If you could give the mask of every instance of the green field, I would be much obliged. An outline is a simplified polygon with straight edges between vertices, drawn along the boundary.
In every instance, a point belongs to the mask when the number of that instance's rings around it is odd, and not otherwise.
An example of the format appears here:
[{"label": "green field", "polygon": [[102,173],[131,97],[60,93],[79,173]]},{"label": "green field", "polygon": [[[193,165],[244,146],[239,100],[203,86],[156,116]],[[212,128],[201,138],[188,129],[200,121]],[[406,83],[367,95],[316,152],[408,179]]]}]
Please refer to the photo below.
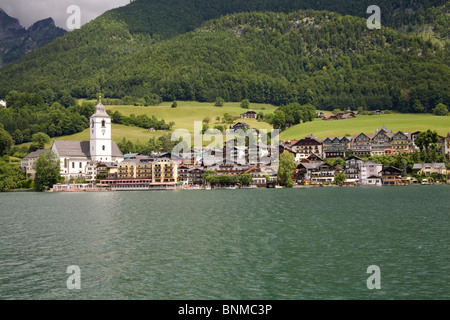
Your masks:
[{"label": "green field", "polygon": [[[171,108],[171,103],[166,102],[156,106],[143,107],[131,106],[106,106],[107,110],[118,111],[125,116],[147,114],[150,118],[153,114],[157,119],[164,119],[166,123],[175,122],[173,129],[187,129],[190,133],[194,132],[194,121],[201,121],[206,117],[210,117],[209,127],[213,128],[215,124],[226,125],[223,123],[218,123],[215,119],[218,117],[222,118],[225,113],[238,117],[247,110],[240,107],[240,103],[227,103],[222,107],[216,107],[211,103],[187,102],[177,102],[178,108]],[[251,104],[250,109],[256,112],[272,113],[278,108],[268,104]],[[253,128],[270,130],[271,126],[264,122],[259,122],[254,119],[245,119],[245,123],[249,124]],[[235,123],[241,120],[237,119]]]},{"label": "green field", "polygon": [[396,132],[399,131],[406,132],[425,131],[429,129],[437,131],[439,135],[446,136],[450,129],[450,116],[436,116],[429,114],[382,114],[384,115],[358,116],[353,119],[330,121],[323,121],[317,118],[315,121],[294,126],[281,133],[281,140],[301,139],[307,135],[312,134],[321,139],[329,137],[343,136],[347,134],[351,135],[358,134],[362,132],[367,133],[373,133],[377,129],[381,129],[384,125],[387,129],[391,129]]},{"label": "green field", "polygon": [[[228,113],[233,116],[237,117],[242,113],[248,111],[240,107],[240,103],[225,103],[224,107],[214,107],[212,103],[188,102],[178,102],[177,108],[171,108],[171,103],[166,102],[156,106],[143,107],[139,106],[106,106],[106,110],[118,111],[125,116],[147,114],[150,118],[153,114],[157,119],[164,119],[166,123],[175,122],[173,129],[186,129],[193,134],[194,130],[194,121],[202,121],[207,115],[211,120],[209,125],[212,129],[216,124],[229,127],[230,125],[214,120],[218,115],[221,119],[224,113]],[[169,133],[172,131],[163,131],[149,132],[147,129],[116,124],[112,124],[112,139],[117,142],[121,141],[124,137],[129,140],[135,143],[144,143],[153,137],[157,138],[161,136],[165,133]],[[54,140],[75,141],[86,141],[90,139],[89,128],[79,133],[72,135],[59,137],[52,139],[50,143],[46,145],[46,148],[50,148]],[[251,104],[250,109],[258,112],[269,113],[273,113],[277,107],[267,104]],[[244,122],[248,124],[253,128],[264,129],[271,130],[271,126],[264,122],[259,122],[254,119],[245,119]],[[32,143],[27,143],[23,146],[28,146]],[[95,103],[98,101],[87,101]],[[238,118],[235,123],[240,122]],[[206,146],[209,142],[204,143]]]},{"label": "green field", "polygon": [[[437,131],[439,135],[446,136],[450,129],[450,116],[445,117],[428,114],[404,114],[394,113],[392,114],[358,116],[353,119],[330,121],[324,121],[317,119],[312,122],[297,125],[281,133],[281,140],[299,139],[311,134],[321,139],[338,136],[351,135],[361,133],[372,133],[383,126],[394,131],[413,132],[431,129]],[[194,121],[202,121],[207,115],[211,120],[209,124],[211,129],[216,124],[230,126],[215,120],[217,116],[222,117],[225,112],[237,117],[247,110],[240,108],[239,103],[225,103],[224,107],[214,107],[212,103],[186,102],[178,102],[178,108],[171,108],[171,103],[166,102],[156,106],[143,107],[137,106],[106,106],[107,110],[118,111],[125,116],[147,114],[150,118],[153,114],[157,119],[164,119],[166,123],[175,122],[173,129],[186,129],[192,133],[194,128]],[[112,124],[112,139],[117,142],[125,138],[135,143],[144,143],[153,137],[157,138],[171,131],[159,131],[152,133],[147,129],[122,125]],[[59,137],[55,140],[75,140],[84,141],[89,140],[89,128],[82,132],[68,136]],[[265,104],[251,104],[249,108],[257,112],[273,113],[277,107]],[[271,126],[264,122],[259,122],[254,119],[244,119],[242,121],[254,128],[271,130]],[[50,148],[54,139],[45,147]],[[237,118],[235,123],[241,120]],[[210,142],[204,142],[205,146]],[[30,142],[24,145],[30,146]]]}]

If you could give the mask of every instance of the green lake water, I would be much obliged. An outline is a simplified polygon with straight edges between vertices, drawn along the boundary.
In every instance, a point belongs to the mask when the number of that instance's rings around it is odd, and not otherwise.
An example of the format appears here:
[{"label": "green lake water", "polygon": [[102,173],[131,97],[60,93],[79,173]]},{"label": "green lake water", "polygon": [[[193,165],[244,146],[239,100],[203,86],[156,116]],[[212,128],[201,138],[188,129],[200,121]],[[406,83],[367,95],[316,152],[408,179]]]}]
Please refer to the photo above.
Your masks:
[{"label": "green lake water", "polygon": [[[169,191],[86,193],[0,193],[0,299],[262,299],[287,300],[310,299],[448,299],[450,295],[450,236],[449,229],[450,207],[450,186],[413,186],[409,187],[314,188],[308,189]],[[68,277],[67,266],[78,265],[81,271],[81,290],[68,290],[66,283]],[[379,266],[381,274],[381,289],[369,290],[366,283],[369,276],[366,269],[372,265]]]}]

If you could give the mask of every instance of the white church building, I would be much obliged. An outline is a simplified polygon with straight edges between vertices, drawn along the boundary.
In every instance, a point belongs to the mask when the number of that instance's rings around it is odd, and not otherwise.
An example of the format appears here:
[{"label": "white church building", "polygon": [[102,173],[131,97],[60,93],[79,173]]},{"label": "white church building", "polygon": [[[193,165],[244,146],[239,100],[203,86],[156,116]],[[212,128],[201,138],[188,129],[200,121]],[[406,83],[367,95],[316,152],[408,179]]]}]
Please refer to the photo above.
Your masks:
[{"label": "white church building", "polygon": [[124,156],[115,142],[111,140],[111,119],[100,99],[98,104],[95,108],[95,112],[90,118],[90,141],[54,141],[51,149],[59,158],[61,166],[61,174],[66,180],[80,178],[86,178],[87,169],[92,167],[93,164],[98,164],[102,163],[112,167],[117,165],[124,160]]}]

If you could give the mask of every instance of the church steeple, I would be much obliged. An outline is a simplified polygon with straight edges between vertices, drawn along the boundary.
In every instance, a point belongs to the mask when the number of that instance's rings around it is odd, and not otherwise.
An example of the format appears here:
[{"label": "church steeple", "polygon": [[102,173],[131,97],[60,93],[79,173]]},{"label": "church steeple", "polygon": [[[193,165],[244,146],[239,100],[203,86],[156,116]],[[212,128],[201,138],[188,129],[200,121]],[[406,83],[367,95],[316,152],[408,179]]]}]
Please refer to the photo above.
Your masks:
[{"label": "church steeple", "polygon": [[95,108],[94,114],[90,117],[109,117],[109,115],[107,114],[105,106],[102,104],[101,99],[101,95],[99,98],[99,101],[96,107]]},{"label": "church steeple", "polygon": [[111,131],[111,117],[107,114],[105,106],[101,103],[101,95],[99,98],[99,102],[95,108],[94,114],[90,118],[91,127],[90,130],[90,147],[91,159],[95,161],[106,162],[112,161],[112,154]]}]

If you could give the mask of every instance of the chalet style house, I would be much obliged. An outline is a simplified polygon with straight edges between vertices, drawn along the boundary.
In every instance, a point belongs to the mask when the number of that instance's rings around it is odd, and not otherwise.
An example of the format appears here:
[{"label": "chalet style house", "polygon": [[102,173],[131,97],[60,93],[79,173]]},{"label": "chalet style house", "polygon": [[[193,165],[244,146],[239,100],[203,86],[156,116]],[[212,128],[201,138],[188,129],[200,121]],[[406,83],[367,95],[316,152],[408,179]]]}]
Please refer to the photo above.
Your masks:
[{"label": "chalet style house", "polygon": [[404,153],[409,153],[414,151],[414,148],[411,142],[411,135],[406,133],[400,132],[400,131],[393,135],[393,136],[391,140],[392,155],[396,155]]},{"label": "chalet style house", "polygon": [[389,167],[382,170],[382,181],[383,185],[401,185],[402,183],[402,178],[401,176],[402,170],[399,169],[395,167]]},{"label": "chalet style house", "polygon": [[329,121],[342,120],[354,118],[356,117],[354,112],[349,110],[350,111],[345,112],[341,112],[334,114],[325,115],[322,119],[324,121]]},{"label": "chalet style house", "polygon": [[371,140],[371,150],[370,154],[374,156],[390,154],[392,151],[392,147],[391,142],[393,135],[393,133],[383,129],[375,133]]},{"label": "chalet style house", "polygon": [[413,169],[413,170],[417,170],[419,174],[429,176],[434,173],[439,174],[445,175],[449,172],[448,171],[444,163],[417,163],[419,164],[414,164]]},{"label": "chalet style house", "polygon": [[338,157],[345,158],[347,153],[352,149],[350,149],[351,145],[351,137],[337,137],[333,138],[327,138],[323,140],[323,148],[324,154],[326,158],[336,158]]},{"label": "chalet style house", "polygon": [[370,135],[362,133],[358,135],[354,135],[352,138],[351,149],[355,155],[370,155],[371,153],[371,135]]},{"label": "chalet style house", "polygon": [[235,130],[240,130],[238,129],[245,130],[246,130],[250,128],[250,126],[248,124],[240,122],[239,122],[234,125],[230,126],[230,129]]},{"label": "chalet style house", "polygon": [[291,151],[296,155],[296,161],[298,162],[309,157],[314,154],[320,157],[323,157],[323,142],[317,138],[312,135],[309,135],[304,138],[298,141],[291,147]]},{"label": "chalet style house", "polygon": [[351,153],[358,156],[367,155],[377,156],[380,155],[394,155],[413,152],[415,149],[414,143],[412,141],[413,134],[400,132],[395,133],[387,129],[383,126],[381,130],[376,130],[374,134],[368,133],[362,133],[347,137],[329,137],[323,140],[323,151],[326,158],[333,158],[340,157],[345,158],[347,154]]},{"label": "chalet style house", "polygon": [[326,163],[321,161],[322,162],[310,162],[306,163],[302,162],[297,166],[296,179],[299,184],[309,185],[326,184],[331,184],[334,182],[335,172],[338,170],[332,166],[331,166]]},{"label": "chalet style house", "polygon": [[241,118],[244,119],[256,119],[257,117],[257,113],[254,111],[252,110],[250,110],[240,115]]}]

